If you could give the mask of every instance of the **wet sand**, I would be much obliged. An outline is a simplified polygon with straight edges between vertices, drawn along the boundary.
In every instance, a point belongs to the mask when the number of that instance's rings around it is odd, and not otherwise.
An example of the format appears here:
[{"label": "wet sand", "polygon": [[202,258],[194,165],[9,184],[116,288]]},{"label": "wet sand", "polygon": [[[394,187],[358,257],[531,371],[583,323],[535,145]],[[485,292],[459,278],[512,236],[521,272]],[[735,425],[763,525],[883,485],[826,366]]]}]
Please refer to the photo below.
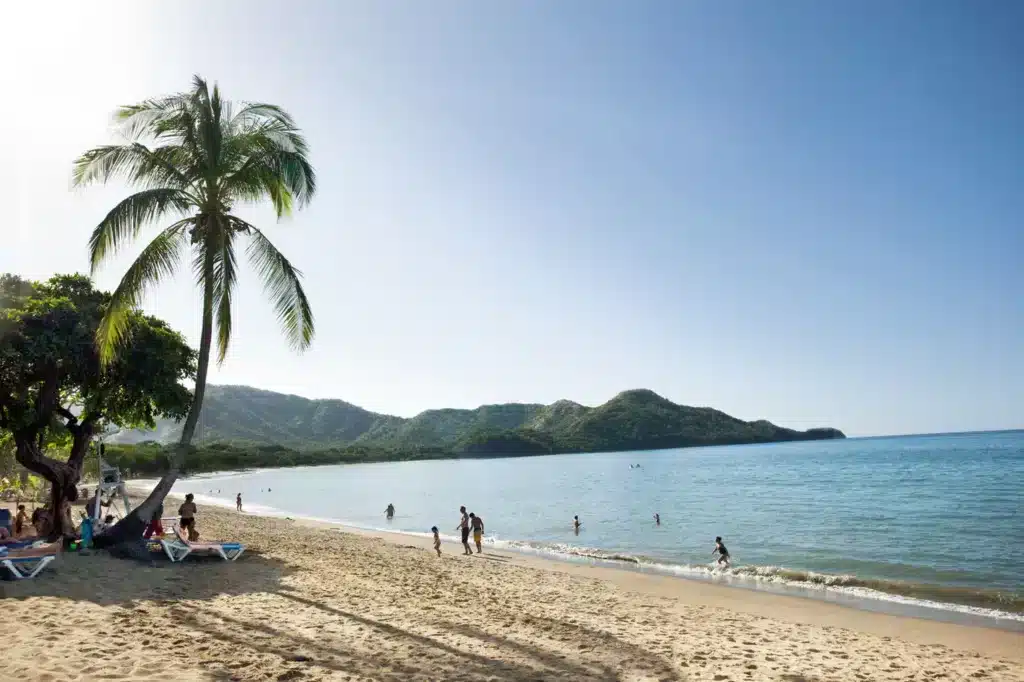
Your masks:
[{"label": "wet sand", "polygon": [[35,581],[2,582],[0,680],[783,680],[789,682],[837,680],[1024,680],[1024,634],[868,612],[817,601],[596,566],[570,564],[485,549],[483,556],[463,557],[461,546],[446,544],[439,560],[429,548],[430,539],[383,533],[339,532],[321,524],[245,515],[204,506],[198,518],[203,539],[238,540],[247,545],[247,553],[236,563],[200,559],[174,565],[162,560],[149,567],[99,554],[67,554]]}]

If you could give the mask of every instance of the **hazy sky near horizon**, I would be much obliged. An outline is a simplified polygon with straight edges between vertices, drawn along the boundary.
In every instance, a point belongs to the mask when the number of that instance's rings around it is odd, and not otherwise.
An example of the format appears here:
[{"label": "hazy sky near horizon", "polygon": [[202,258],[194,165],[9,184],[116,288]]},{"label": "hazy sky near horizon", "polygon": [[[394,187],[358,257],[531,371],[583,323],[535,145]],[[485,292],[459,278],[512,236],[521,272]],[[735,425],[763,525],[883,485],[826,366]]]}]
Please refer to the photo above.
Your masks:
[{"label": "hazy sky near horizon", "polygon": [[[924,2],[624,2],[273,2],[19,3],[6,8],[1,43],[4,207],[0,268],[34,278],[88,269],[86,239],[103,214],[128,192],[121,186],[70,191],[71,162],[84,149],[111,141],[110,115],[116,106],[188,88],[194,72],[216,81],[229,99],[274,102],[292,113],[310,141],[320,189],[311,207],[276,225],[270,206],[243,209],[303,271],[318,325],[313,349],[301,356],[290,353],[251,269],[241,277],[230,357],[209,379],[316,397],[338,397],[377,411],[410,415],[427,408],[513,401],[601,403],[623,389],[646,387],[680,403],[713,406],[745,419],[765,418],[797,429],[830,424],[855,435],[1024,427],[1024,41],[1024,2]],[[145,306],[197,342],[200,302],[186,266],[182,276],[152,292]],[[140,244],[97,275],[100,286],[113,288]]]}]

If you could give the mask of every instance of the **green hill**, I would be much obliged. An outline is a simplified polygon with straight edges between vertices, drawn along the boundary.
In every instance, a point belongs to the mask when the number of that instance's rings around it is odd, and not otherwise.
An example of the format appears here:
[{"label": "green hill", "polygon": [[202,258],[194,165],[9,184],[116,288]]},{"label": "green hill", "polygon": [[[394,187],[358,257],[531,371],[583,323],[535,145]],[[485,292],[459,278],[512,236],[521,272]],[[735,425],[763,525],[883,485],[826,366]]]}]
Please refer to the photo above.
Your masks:
[{"label": "green hill", "polygon": [[[440,449],[458,455],[475,456],[644,449],[709,445],[843,438],[843,433],[834,429],[791,430],[764,421],[746,422],[711,408],[678,405],[648,390],[624,391],[599,407],[588,407],[563,399],[550,405],[518,404],[485,405],[475,409],[430,409],[410,419],[375,413],[340,400],[314,400],[242,386],[208,386],[197,434],[197,444],[228,442],[279,446],[294,450],[311,450],[352,447],[381,448],[391,451]],[[155,432],[122,431],[110,439],[115,443],[134,443],[151,440],[172,441],[180,432],[180,426],[162,421]]]}]

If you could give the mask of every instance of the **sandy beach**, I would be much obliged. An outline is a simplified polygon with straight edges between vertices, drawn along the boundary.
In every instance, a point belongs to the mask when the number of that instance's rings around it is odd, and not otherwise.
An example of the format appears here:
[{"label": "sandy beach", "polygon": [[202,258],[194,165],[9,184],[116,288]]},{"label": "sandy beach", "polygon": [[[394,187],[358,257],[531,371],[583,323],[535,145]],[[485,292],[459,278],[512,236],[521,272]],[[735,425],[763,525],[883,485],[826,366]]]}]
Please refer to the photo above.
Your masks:
[{"label": "sandy beach", "polygon": [[146,566],[97,554],[66,553],[36,581],[2,582],[0,680],[694,680],[778,680],[800,682],[835,680],[1024,680],[1024,634],[865,612],[822,602],[599,567],[558,563],[495,550],[464,558],[460,546],[446,545],[440,560],[429,549],[429,538],[339,531],[323,525],[236,513],[202,507],[198,524],[204,539],[233,539],[247,544],[247,554],[236,563],[199,559],[173,565],[165,561]]}]

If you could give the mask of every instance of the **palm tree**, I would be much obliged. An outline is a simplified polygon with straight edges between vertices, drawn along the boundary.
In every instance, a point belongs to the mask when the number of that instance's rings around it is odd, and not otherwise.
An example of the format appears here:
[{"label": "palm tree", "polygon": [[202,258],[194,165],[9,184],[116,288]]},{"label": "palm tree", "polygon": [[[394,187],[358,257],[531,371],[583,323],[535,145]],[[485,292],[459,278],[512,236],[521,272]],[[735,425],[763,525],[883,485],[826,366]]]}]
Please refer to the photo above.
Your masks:
[{"label": "palm tree", "polygon": [[119,108],[115,116],[124,144],[96,147],[74,161],[73,185],[85,186],[119,177],[138,190],[115,206],[93,231],[89,243],[92,273],[127,242],[137,237],[146,225],[165,219],[171,221],[143,250],[121,279],[97,333],[97,348],[104,363],[114,357],[126,328],[129,312],[141,304],[146,288],[175,273],[185,252],[191,247],[193,272],[203,295],[203,314],[194,399],[168,472],[144,503],[133,512],[134,522],[120,524],[122,540],[138,534],[175,482],[186,451],[193,438],[204,399],[213,335],[216,330],[218,364],[224,362],[231,337],[231,301],[237,275],[236,240],[248,238],[247,256],[261,277],[291,347],[301,351],[310,345],[314,332],[313,314],[300,281],[301,274],[259,229],[231,213],[235,205],[269,200],[279,218],[308,203],[315,192],[315,173],[307,158],[308,146],[289,114],[274,104],[244,103],[237,107],[222,99],[216,84],[211,91],[203,79],[195,75],[190,91]]}]

